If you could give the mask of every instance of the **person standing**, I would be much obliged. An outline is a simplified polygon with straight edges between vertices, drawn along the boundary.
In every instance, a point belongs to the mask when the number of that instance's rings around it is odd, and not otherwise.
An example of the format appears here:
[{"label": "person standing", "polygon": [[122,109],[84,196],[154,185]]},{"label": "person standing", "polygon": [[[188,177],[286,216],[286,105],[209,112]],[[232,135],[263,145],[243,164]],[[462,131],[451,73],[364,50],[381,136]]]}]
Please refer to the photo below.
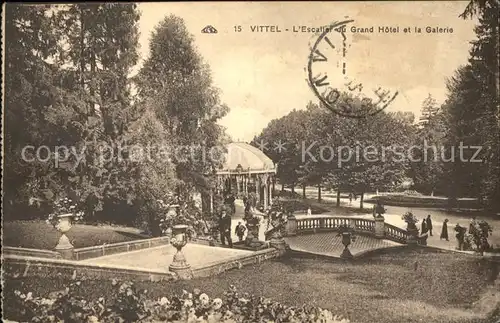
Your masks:
[{"label": "person standing", "polygon": [[422,220],[421,229],[421,234],[423,234],[427,233],[427,228],[426,219],[424,219]]},{"label": "person standing", "polygon": [[440,240],[445,239],[447,241],[449,241],[448,234],[447,224],[449,220],[447,219],[445,219],[443,223],[442,229],[440,237]]},{"label": "person standing", "polygon": [[238,224],[235,229],[235,234],[237,235],[240,242],[243,241],[243,237],[246,230],[246,227],[240,222],[239,221]]},{"label": "person standing", "polygon": [[353,204],[352,203],[353,196],[352,192],[350,193],[349,194],[349,205]]},{"label": "person standing", "polygon": [[226,211],[227,210],[222,210],[221,215],[219,222],[219,228],[221,239],[222,246],[223,245],[227,244],[225,242],[227,238],[228,243],[231,248],[233,247],[231,236],[231,217],[229,217]]},{"label": "person standing", "polygon": [[458,223],[455,228],[456,236],[458,244],[458,250],[463,250],[465,237],[466,229],[465,227],[461,227]]},{"label": "person standing", "polygon": [[426,226],[430,236],[433,236],[432,231],[433,227],[432,224],[431,215],[429,214],[426,219]]},{"label": "person standing", "polygon": [[474,215],[471,220],[469,226],[469,234],[473,234],[474,230],[475,232],[477,221],[476,223],[476,218]]}]

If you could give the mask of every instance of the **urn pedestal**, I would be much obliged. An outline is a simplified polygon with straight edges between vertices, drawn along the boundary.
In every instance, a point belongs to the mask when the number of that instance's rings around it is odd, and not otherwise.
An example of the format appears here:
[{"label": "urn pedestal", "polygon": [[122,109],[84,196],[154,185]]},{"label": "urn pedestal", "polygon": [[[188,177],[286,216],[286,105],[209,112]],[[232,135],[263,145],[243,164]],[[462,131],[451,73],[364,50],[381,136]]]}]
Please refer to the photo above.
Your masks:
[{"label": "urn pedestal", "polygon": [[383,216],[377,216],[373,219],[375,219],[374,230],[375,237],[380,239],[385,237],[385,220]]},{"label": "urn pedestal", "polygon": [[61,254],[62,258],[70,260],[74,258],[74,247],[66,235],[67,232],[71,229],[72,225],[71,221],[73,217],[73,214],[69,213],[67,214],[63,214],[58,216],[58,223],[55,228],[62,234],[55,248],[55,251]]},{"label": "urn pedestal", "polygon": [[248,230],[247,235],[245,242],[247,245],[257,241],[259,241],[259,234],[260,224],[258,224],[255,220],[251,219],[247,221],[246,225]]},{"label": "urn pedestal", "polygon": [[296,217],[292,214],[291,213],[288,217],[286,225],[286,229],[285,232],[286,236],[296,236],[297,232],[297,222]]},{"label": "urn pedestal", "polygon": [[348,248],[348,247],[351,243],[352,235],[350,232],[346,232],[342,233],[342,244],[344,245],[344,249],[340,257],[344,259],[350,259],[354,257]]},{"label": "urn pedestal", "polygon": [[272,247],[281,251],[283,251],[287,249],[287,245],[286,242],[283,237],[279,238],[273,238],[269,241],[269,245]]},{"label": "urn pedestal", "polygon": [[418,230],[416,227],[408,226],[407,229],[408,234],[407,243],[409,245],[417,245],[418,243]]},{"label": "urn pedestal", "polygon": [[182,252],[182,248],[187,244],[187,238],[186,233],[188,226],[186,225],[177,225],[173,227],[172,232],[173,236],[171,240],[171,243],[177,250],[173,258],[173,261],[169,267],[169,271],[175,273],[179,279],[187,280],[193,278],[193,274],[190,265],[188,264],[184,255]]}]

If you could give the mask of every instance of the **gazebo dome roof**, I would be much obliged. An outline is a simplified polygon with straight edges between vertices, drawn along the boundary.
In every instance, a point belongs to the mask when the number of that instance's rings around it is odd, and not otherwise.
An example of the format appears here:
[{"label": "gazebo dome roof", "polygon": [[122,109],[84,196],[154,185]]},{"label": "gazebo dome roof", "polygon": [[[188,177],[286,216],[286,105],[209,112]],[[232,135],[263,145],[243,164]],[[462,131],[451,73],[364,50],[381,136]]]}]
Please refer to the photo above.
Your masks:
[{"label": "gazebo dome roof", "polygon": [[227,145],[227,152],[225,156],[225,161],[222,169],[217,173],[236,173],[239,167],[243,173],[275,173],[276,170],[273,161],[259,149],[246,143],[240,142],[234,142]]}]

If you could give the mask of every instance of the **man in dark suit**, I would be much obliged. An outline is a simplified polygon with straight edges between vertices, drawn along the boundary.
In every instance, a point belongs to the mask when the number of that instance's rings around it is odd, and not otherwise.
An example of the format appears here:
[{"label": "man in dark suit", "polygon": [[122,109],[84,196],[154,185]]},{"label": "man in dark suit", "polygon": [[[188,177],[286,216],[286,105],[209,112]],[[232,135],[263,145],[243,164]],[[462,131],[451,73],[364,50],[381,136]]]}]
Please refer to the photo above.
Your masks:
[{"label": "man in dark suit", "polygon": [[429,235],[431,236],[433,235],[432,232],[433,227],[431,217],[431,215],[429,214],[426,219],[426,225],[428,232],[429,230]]},{"label": "man in dark suit", "polygon": [[221,242],[224,246],[226,244],[225,242],[227,238],[228,243],[231,248],[233,247],[231,236],[231,218],[227,213],[227,212],[224,208],[221,213],[221,216],[219,220],[219,229],[221,238]]}]

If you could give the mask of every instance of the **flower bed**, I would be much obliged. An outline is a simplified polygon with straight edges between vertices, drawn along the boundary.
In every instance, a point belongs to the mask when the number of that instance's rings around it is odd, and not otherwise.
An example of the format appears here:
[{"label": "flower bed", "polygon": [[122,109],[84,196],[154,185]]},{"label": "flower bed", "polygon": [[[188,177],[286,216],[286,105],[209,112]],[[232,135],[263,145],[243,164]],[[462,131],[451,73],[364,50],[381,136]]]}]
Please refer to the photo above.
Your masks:
[{"label": "flower bed", "polygon": [[[442,208],[448,208],[450,205],[448,199],[428,196],[406,195],[402,195],[392,194],[390,195],[383,195],[374,197],[370,199],[365,200],[365,202],[370,203],[374,203],[378,201],[385,205],[396,206],[419,207]],[[462,208],[475,209],[480,209],[481,205],[475,200],[463,199],[458,199],[456,207]]]},{"label": "flower bed", "polygon": [[240,294],[233,285],[224,295],[224,299],[218,298],[211,299],[208,295],[195,288],[191,294],[184,290],[181,295],[165,296],[154,299],[148,298],[147,290],[139,291],[132,282],[119,283],[115,279],[112,284],[116,290],[116,300],[109,302],[102,297],[96,300],[86,300],[78,296],[78,289],[85,288],[83,283],[79,281],[72,281],[68,287],[63,291],[43,297],[35,297],[31,292],[25,293],[15,290],[12,295],[6,295],[8,300],[5,305],[12,310],[6,312],[6,319],[27,322],[58,322],[62,321],[85,322],[180,322],[298,322],[349,323],[347,319],[334,315],[328,310],[310,306],[290,307],[263,297],[258,297],[244,293]]}]

